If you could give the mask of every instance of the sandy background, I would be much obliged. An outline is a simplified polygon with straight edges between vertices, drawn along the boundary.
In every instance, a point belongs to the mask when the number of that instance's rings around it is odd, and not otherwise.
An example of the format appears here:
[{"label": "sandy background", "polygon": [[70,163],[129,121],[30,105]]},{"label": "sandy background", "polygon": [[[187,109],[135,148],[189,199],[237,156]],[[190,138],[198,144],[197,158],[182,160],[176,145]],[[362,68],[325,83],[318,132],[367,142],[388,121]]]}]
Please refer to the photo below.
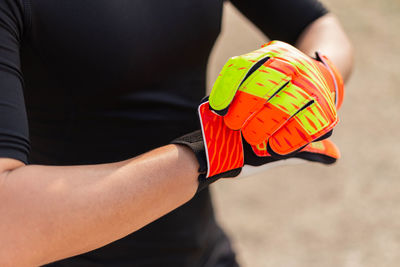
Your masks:
[{"label": "sandy background", "polygon": [[[287,267],[340,266],[353,267],[400,266],[400,73],[400,0],[322,0],[326,5],[338,15],[356,47],[356,67],[347,89],[344,105],[340,113],[341,123],[336,129],[333,138],[342,151],[342,158],[336,165],[329,167],[310,163],[293,166],[276,167],[265,174],[237,181],[222,181],[212,186],[219,219],[232,238],[240,261],[244,267],[283,266]],[[209,84],[214,80],[219,70],[229,56],[241,54],[255,49],[267,39],[241,16],[229,3],[225,8],[223,31],[210,59]]]}]

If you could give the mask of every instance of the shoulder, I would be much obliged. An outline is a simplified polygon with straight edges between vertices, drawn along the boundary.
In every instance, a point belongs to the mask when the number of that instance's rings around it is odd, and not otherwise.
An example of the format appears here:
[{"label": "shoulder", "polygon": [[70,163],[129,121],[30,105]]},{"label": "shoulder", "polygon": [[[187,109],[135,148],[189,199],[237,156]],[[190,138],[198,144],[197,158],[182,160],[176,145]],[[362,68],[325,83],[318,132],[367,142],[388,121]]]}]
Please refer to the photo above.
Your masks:
[{"label": "shoulder", "polygon": [[30,0],[0,0],[0,27],[7,30],[16,35],[16,37],[21,37],[24,31],[30,23],[28,14],[30,5]]}]

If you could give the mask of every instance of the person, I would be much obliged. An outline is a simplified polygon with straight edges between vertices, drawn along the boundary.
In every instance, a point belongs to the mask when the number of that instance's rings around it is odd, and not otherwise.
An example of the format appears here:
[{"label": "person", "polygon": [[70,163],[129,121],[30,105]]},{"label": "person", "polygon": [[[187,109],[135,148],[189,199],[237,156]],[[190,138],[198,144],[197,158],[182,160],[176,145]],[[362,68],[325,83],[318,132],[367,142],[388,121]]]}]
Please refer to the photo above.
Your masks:
[{"label": "person", "polygon": [[[0,0],[0,266],[35,266],[52,262],[51,266],[237,266],[234,253],[227,237],[215,220],[210,193],[207,188],[196,194],[199,163],[191,150],[184,146],[168,143],[175,138],[198,129],[197,107],[205,92],[205,75],[208,56],[219,33],[223,6],[223,0],[189,1],[120,1],[72,1]],[[279,1],[243,0],[230,0],[234,5],[259,27],[268,37],[291,43],[310,56],[319,50],[330,57],[345,79],[349,76],[352,64],[352,47],[338,20],[316,0],[285,0]]]}]

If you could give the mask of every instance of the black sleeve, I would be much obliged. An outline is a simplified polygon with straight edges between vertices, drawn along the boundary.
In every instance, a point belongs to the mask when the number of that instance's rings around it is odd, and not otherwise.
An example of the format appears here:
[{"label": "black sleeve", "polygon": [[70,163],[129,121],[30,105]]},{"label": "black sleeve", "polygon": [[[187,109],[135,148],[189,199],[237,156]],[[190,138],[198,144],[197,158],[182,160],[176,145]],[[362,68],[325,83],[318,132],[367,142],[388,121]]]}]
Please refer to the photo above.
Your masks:
[{"label": "black sleeve", "polygon": [[23,93],[23,80],[20,65],[19,49],[23,30],[23,6],[19,0],[0,0],[0,157],[12,158],[27,163],[29,148],[28,126]]},{"label": "black sleeve", "polygon": [[230,0],[236,7],[268,36],[272,40],[279,40],[294,44],[304,29],[312,22],[328,12],[324,6],[317,0]]}]

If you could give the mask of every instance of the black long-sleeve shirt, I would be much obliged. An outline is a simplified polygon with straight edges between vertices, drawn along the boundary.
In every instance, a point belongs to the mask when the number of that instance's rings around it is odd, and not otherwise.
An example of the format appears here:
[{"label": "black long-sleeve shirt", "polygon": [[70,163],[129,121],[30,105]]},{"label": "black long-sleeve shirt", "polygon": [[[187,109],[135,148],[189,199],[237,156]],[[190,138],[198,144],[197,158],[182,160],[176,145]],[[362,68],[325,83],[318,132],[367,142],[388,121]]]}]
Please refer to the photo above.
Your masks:
[{"label": "black long-sleeve shirt", "polygon": [[[14,158],[27,163],[55,165],[91,164],[117,161],[129,158],[165,144],[176,137],[198,128],[196,109],[200,99],[204,96],[207,59],[220,30],[223,0],[174,0],[166,1],[144,0],[0,0],[0,157]],[[234,255],[229,246],[227,239],[215,222],[209,193],[206,189],[187,204],[131,235],[100,249],[54,264],[64,266],[233,266]],[[234,4],[272,39],[277,39],[293,43],[305,27],[327,12],[317,0],[231,0]]]}]

